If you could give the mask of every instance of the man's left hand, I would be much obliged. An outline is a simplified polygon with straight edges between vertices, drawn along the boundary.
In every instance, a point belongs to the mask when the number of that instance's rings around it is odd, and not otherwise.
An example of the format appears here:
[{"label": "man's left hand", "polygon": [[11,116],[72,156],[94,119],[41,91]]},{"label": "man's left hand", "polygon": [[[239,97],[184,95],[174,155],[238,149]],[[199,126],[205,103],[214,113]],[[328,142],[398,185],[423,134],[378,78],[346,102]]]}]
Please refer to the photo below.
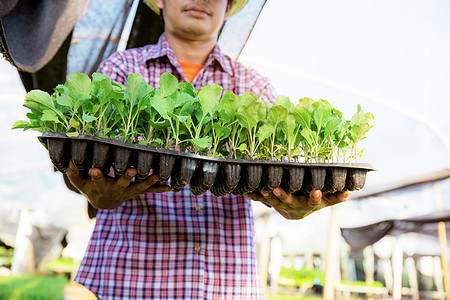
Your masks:
[{"label": "man's left hand", "polygon": [[262,191],[257,193],[250,193],[245,195],[252,200],[263,202],[263,203],[272,207],[284,217],[287,219],[301,219],[312,213],[325,207],[347,201],[350,195],[350,192],[323,193],[319,190],[312,190],[307,196],[290,194],[285,192],[282,188],[277,188],[270,192],[266,192]]}]

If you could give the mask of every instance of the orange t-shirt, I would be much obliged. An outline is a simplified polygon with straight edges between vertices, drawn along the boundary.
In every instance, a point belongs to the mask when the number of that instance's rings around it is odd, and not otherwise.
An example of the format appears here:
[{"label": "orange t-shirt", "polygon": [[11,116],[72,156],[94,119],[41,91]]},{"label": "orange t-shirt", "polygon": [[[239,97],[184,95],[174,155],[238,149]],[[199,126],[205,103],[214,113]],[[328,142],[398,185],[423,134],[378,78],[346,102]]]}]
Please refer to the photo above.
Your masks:
[{"label": "orange t-shirt", "polygon": [[190,83],[192,83],[192,82],[195,77],[200,71],[203,67],[203,65],[193,64],[195,63],[183,62],[179,61],[179,63],[183,71]]}]

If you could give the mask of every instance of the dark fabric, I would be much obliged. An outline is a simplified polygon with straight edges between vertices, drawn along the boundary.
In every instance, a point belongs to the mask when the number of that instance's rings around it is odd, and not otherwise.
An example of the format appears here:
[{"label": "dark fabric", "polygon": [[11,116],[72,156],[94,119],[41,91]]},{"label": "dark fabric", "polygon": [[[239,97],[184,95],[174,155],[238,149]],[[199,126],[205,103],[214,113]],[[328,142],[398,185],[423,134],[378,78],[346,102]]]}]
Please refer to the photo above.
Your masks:
[{"label": "dark fabric", "polygon": [[53,58],[44,67],[37,71],[33,73],[18,70],[21,80],[27,92],[33,89],[39,89],[48,92],[49,94],[53,94],[55,88],[58,84],[62,84],[66,82],[67,68],[67,56],[69,49],[72,36],[71,32],[62,45],[58,50]]},{"label": "dark fabric", "polygon": [[150,44],[157,44],[159,36],[163,33],[164,29],[160,17],[150,9],[148,7],[142,0],[139,3],[130,33],[126,48],[128,49],[140,47]]},{"label": "dark fabric", "polygon": [[54,56],[81,17],[85,12],[89,4],[90,0],[45,0],[38,1],[34,0],[20,0],[9,13],[5,14],[1,19],[3,28],[2,32],[3,34],[2,40],[6,42],[7,48],[3,47],[2,52],[8,52],[14,66],[23,71],[33,73],[39,70],[47,64]]},{"label": "dark fabric", "polygon": [[18,1],[19,0],[2,0],[0,3],[0,18],[1,18],[11,12],[12,9],[17,5]]},{"label": "dark fabric", "polygon": [[378,241],[386,235],[395,236],[405,233],[417,233],[434,236],[438,236],[437,224],[440,222],[445,222],[446,226],[447,237],[450,241],[450,211],[446,210],[443,210],[420,216],[403,219],[391,219],[360,227],[350,228],[341,228],[341,233],[346,242],[355,250],[359,250]]},{"label": "dark fabric", "polygon": [[8,46],[6,42],[5,34],[4,33],[2,20],[0,18],[0,53],[4,59],[5,58],[10,64],[14,65],[13,59],[12,58],[9,52],[9,50]]}]

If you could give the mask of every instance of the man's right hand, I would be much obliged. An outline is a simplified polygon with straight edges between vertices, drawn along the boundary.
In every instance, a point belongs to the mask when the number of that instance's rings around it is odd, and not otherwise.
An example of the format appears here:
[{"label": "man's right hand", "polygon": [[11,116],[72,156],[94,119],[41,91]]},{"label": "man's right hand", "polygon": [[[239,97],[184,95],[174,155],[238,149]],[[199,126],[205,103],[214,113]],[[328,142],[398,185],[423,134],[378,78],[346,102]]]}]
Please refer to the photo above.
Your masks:
[{"label": "man's right hand", "polygon": [[158,176],[154,174],[148,177],[145,181],[139,182],[131,182],[132,178],[136,175],[137,171],[133,168],[128,168],[122,177],[116,178],[106,176],[97,168],[90,168],[88,177],[82,176],[76,166],[70,161],[69,167],[66,171],[66,174],[73,186],[77,188],[88,200],[94,207],[102,209],[113,209],[119,206],[125,201],[146,193],[163,193],[171,190],[170,186],[156,184],[158,181]]}]

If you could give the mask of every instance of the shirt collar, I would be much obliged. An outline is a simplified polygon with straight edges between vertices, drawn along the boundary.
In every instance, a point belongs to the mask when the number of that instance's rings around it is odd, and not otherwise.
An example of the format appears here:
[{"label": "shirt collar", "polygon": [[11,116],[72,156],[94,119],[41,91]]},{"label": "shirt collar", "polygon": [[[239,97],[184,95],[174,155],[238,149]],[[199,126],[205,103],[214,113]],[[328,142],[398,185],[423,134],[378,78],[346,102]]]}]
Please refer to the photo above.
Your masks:
[{"label": "shirt collar", "polygon": [[[145,62],[166,56],[167,56],[170,62],[175,66],[178,64],[174,53],[172,49],[166,39],[164,32],[160,37],[156,46],[149,49],[146,55],[144,55]],[[233,76],[233,70],[231,62],[231,58],[226,55],[222,53],[218,45],[216,44],[208,58],[205,64],[206,66],[213,65],[216,60],[223,70],[231,76]]]}]

